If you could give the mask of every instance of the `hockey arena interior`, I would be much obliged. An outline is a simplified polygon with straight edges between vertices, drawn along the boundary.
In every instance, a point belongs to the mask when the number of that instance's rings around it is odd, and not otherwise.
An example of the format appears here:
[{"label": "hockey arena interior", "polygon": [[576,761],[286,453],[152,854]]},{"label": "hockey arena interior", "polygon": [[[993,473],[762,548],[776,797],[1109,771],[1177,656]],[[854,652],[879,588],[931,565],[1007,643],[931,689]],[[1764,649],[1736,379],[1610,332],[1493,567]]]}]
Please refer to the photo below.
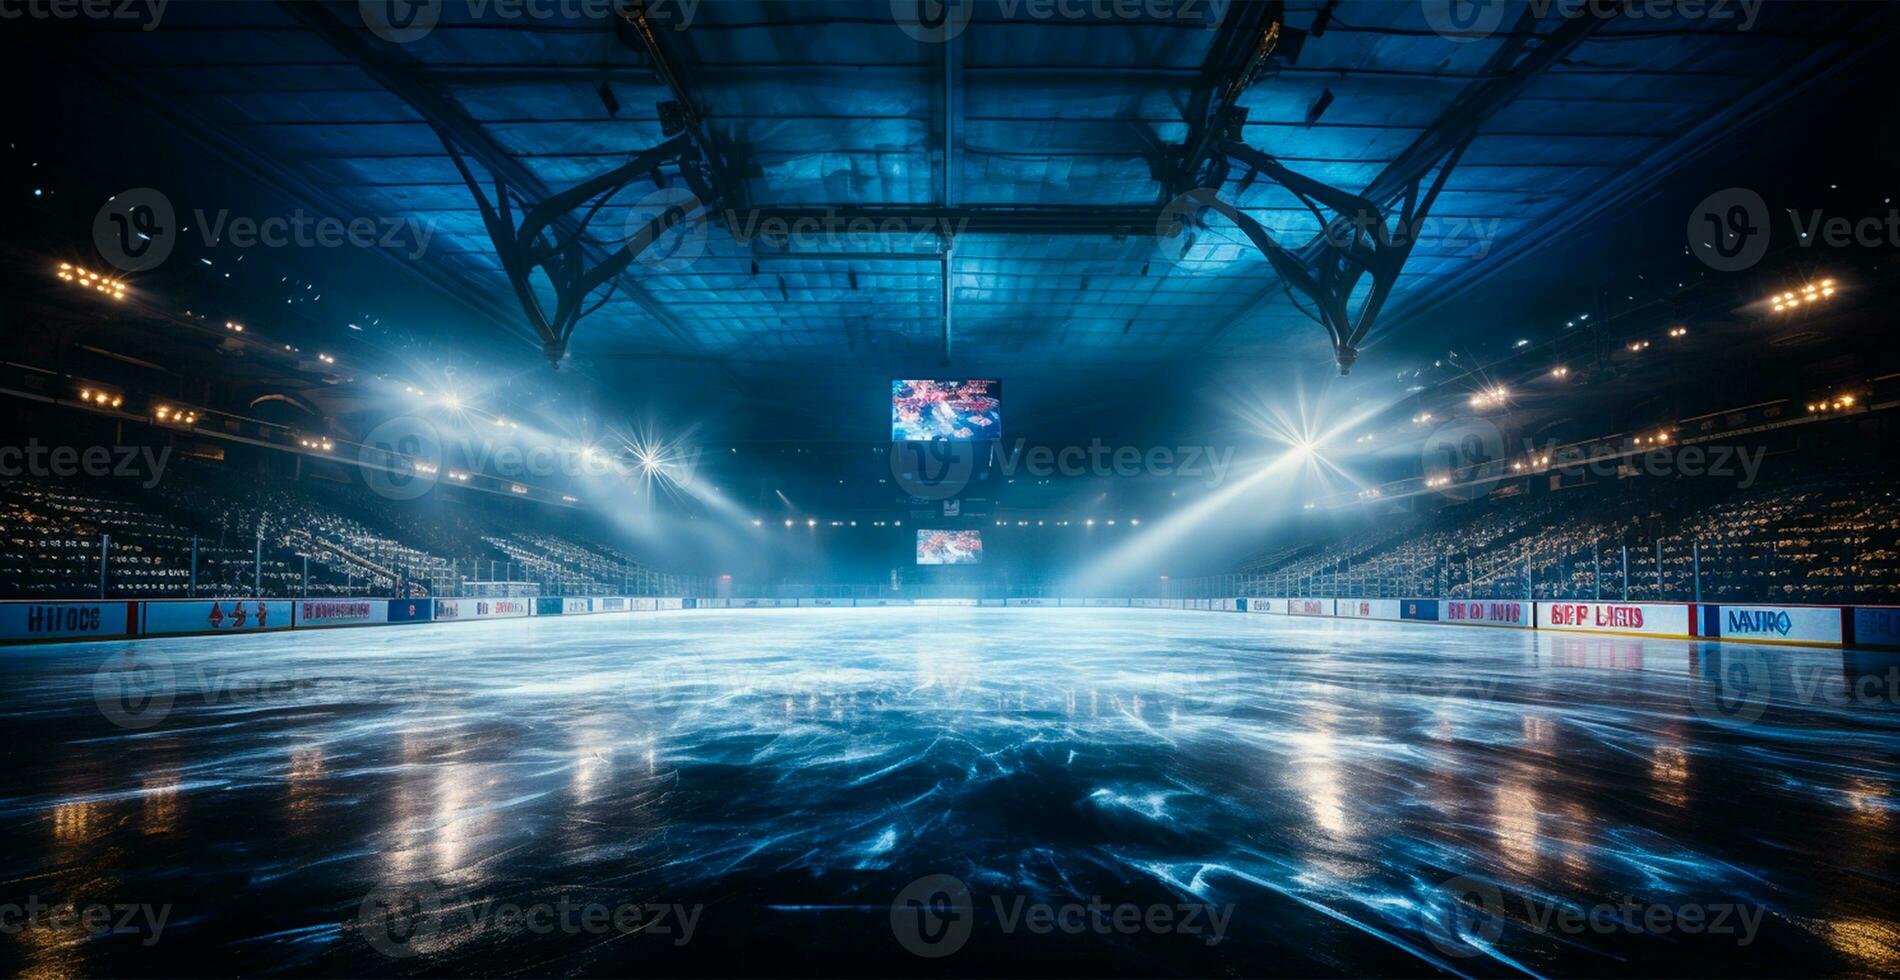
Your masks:
[{"label": "hockey arena interior", "polygon": [[0,361],[1,966],[21,976],[1872,976],[1900,974],[1900,344],[1900,132],[1892,4],[1773,0],[0,0],[10,112],[1,153]]}]

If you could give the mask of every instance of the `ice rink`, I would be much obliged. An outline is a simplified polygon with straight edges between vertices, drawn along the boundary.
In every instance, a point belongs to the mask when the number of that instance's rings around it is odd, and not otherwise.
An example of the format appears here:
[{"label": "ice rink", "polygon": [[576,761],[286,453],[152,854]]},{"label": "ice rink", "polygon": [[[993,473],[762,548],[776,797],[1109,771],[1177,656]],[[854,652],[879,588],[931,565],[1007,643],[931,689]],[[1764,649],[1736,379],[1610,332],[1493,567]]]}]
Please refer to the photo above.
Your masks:
[{"label": "ice rink", "polygon": [[[1344,973],[1513,975],[1890,973],[1900,970],[1897,657],[1831,651],[1163,610],[898,608],[653,613],[0,649],[5,692],[5,899],[139,909],[124,935],[33,929],[0,944],[8,971],[30,975],[515,973],[525,975],[834,974],[1303,975]],[[587,907],[634,908],[639,928],[585,925]]]}]

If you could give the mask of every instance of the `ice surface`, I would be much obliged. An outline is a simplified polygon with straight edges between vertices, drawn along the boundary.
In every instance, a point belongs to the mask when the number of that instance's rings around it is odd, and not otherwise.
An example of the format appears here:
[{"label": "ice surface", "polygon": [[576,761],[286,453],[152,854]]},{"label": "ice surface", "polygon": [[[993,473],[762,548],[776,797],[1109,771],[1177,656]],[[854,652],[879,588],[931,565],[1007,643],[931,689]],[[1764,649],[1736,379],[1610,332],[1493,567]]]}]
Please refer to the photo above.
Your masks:
[{"label": "ice surface", "polygon": [[[24,931],[8,943],[15,972],[153,974],[309,973],[744,974],[1511,974],[1887,972],[1900,971],[1894,770],[1900,744],[1894,657],[1825,651],[1199,612],[924,608],[680,612],[0,650],[8,755],[0,802],[9,835],[0,900],[170,906],[163,934],[86,937],[71,925]],[[1116,907],[1210,906],[1229,915],[1222,939],[1178,929],[1031,931],[1011,909],[1097,900]],[[540,933],[494,909],[563,902],[701,907],[694,933]],[[971,934],[943,959],[918,959],[898,934],[892,901],[927,874],[967,884]],[[366,922],[371,896],[424,895],[433,926],[391,958]],[[1731,931],[1643,928],[1659,908],[1677,925],[1692,907]],[[1567,909],[1622,909],[1579,928],[1559,924]]]}]

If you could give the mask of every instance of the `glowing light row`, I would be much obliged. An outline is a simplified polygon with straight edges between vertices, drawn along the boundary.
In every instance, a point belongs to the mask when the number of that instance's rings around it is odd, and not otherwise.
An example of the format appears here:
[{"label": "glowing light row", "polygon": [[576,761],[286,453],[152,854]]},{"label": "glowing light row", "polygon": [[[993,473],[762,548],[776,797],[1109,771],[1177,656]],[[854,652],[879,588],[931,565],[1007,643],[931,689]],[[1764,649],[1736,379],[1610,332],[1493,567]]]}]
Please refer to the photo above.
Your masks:
[{"label": "glowing light row", "polygon": [[80,399],[85,402],[105,407],[118,408],[123,405],[123,395],[95,389],[87,388],[80,391]]},{"label": "glowing light row", "polygon": [[[837,527],[849,526],[854,527],[859,526],[857,521],[845,521],[833,520],[828,522],[830,526]],[[803,522],[808,527],[816,527],[821,522],[815,518],[809,518]],[[790,518],[783,520],[783,527],[794,527],[798,522]],[[753,526],[763,526],[763,519],[752,519]],[[870,524],[880,527],[886,526],[887,522],[883,521],[875,521]],[[903,522],[900,520],[888,522],[891,526],[901,527]]]},{"label": "glowing light row", "polygon": [[1810,304],[1834,297],[1836,292],[1835,282],[1831,279],[1824,279],[1818,284],[1810,283],[1804,286],[1798,293],[1794,291],[1785,291],[1770,297],[1773,311],[1778,313],[1793,310],[1805,304]]},{"label": "glowing light row", "polygon": [[1469,404],[1475,408],[1493,407],[1504,404],[1509,398],[1509,390],[1502,386],[1479,392],[1470,397]]},{"label": "glowing light row", "polygon": [[88,270],[82,267],[76,267],[68,263],[60,263],[55,275],[62,281],[87,289],[91,289],[117,299],[124,299],[126,288],[124,283]]},{"label": "glowing light row", "polygon": [[198,415],[195,410],[183,409],[175,409],[167,405],[159,405],[154,412],[155,418],[161,423],[185,426],[194,425],[198,419]]},{"label": "glowing light row", "polygon": [[1850,394],[1839,396],[1830,400],[1825,399],[1819,402],[1809,403],[1806,409],[1811,413],[1824,413],[1832,411],[1841,411],[1851,408],[1856,402],[1856,397]]},{"label": "glowing light row", "polygon": [[313,439],[300,439],[299,443],[303,448],[325,452],[334,450],[334,443],[326,437]]}]

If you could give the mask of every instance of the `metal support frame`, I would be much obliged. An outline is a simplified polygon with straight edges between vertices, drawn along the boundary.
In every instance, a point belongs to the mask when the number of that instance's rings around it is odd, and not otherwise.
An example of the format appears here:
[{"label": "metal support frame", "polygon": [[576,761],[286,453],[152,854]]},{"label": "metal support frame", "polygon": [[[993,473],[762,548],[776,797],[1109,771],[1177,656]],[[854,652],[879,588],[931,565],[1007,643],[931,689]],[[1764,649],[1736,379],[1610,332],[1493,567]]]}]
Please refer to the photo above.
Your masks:
[{"label": "metal support frame", "polygon": [[[1222,143],[1222,154],[1279,183],[1302,201],[1328,233],[1321,239],[1325,246],[1308,258],[1305,250],[1297,252],[1280,245],[1259,223],[1206,188],[1193,193],[1195,201],[1230,218],[1272,264],[1290,298],[1295,289],[1314,305],[1310,311],[1295,298],[1295,305],[1325,328],[1332,342],[1342,376],[1349,372],[1358,355],[1358,347],[1375,323],[1419,237],[1419,229],[1469,143],[1469,138],[1452,146],[1421,196],[1422,173],[1403,195],[1395,229],[1386,210],[1369,198],[1340,190],[1289,169],[1272,156],[1235,140]],[[1349,303],[1362,277],[1370,274],[1372,284],[1355,317]]]},{"label": "metal support frame", "polygon": [[[478,160],[500,186],[505,185],[527,202],[530,215],[542,204],[557,197],[538,177],[496,141],[452,99],[425,80],[415,64],[390,45],[374,45],[323,4],[280,1],[278,7],[404,103],[437,132],[471,186],[475,186],[457,151]],[[682,174],[695,194],[708,206],[719,203],[706,175],[722,172],[689,134],[670,158],[680,162]],[[688,350],[700,350],[691,330],[629,278],[621,275],[615,285],[620,292],[668,329]],[[550,215],[543,228],[553,234],[556,242],[602,264],[612,260],[598,244],[584,239],[574,216],[562,211]],[[566,336],[542,330],[537,322],[536,331],[553,361],[565,353]],[[695,110],[671,102],[661,106],[663,116],[675,116],[692,130],[699,121]],[[497,238],[494,244],[505,252],[504,241],[520,241],[511,224],[509,235]],[[561,305],[558,299],[556,316],[544,319],[559,325]],[[570,285],[579,285],[583,272],[568,277]],[[537,318],[538,302],[527,311],[531,319]],[[485,223],[490,208],[483,206]],[[649,227],[656,234],[666,229]],[[673,145],[671,138],[662,147]]]},{"label": "metal support frame", "polygon": [[[436,132],[475,199],[508,280],[541,341],[550,363],[558,367],[578,322],[609,300],[617,289],[614,282],[640,253],[671,228],[690,220],[706,220],[704,201],[690,211],[680,206],[669,207],[590,267],[587,228],[605,205],[637,179],[654,174],[662,164],[678,160],[688,151],[688,137],[677,134],[619,167],[527,206],[517,227],[514,217],[514,199],[522,195],[504,174],[490,171],[496,191],[492,202],[449,133],[438,127]],[[538,268],[555,291],[555,307],[551,315],[535,292],[532,275]],[[553,222],[586,206],[583,215],[557,231]],[[586,305],[590,296],[605,285],[608,290],[590,305]]]},{"label": "metal support frame", "polygon": [[654,72],[671,92],[674,101],[660,105],[662,120],[667,121],[666,136],[678,131],[688,134],[713,193],[704,196],[710,201],[715,198],[727,207],[747,207],[751,201],[744,184],[735,178],[731,156],[714,136],[681,59],[666,39],[667,32],[656,29],[647,16],[647,0],[634,0],[618,13],[619,37],[623,45],[643,53]]},{"label": "metal support frame", "polygon": [[[1320,233],[1297,250],[1260,246],[1282,280],[1278,285],[1290,296],[1297,289],[1316,306],[1316,311],[1294,304],[1327,329],[1342,373],[1348,373],[1388,297],[1437,194],[1480,128],[1555,64],[1560,62],[1609,19],[1605,17],[1570,18],[1546,36],[1536,34],[1537,12],[1528,8],[1485,68],[1485,80],[1475,83],[1359,194],[1345,192],[1291,172],[1273,158],[1238,141],[1245,113],[1229,101],[1224,111],[1218,107],[1207,128],[1223,136],[1222,151],[1254,172],[1272,178],[1294,193],[1320,220]],[[1217,153],[1202,172],[1193,150],[1185,164],[1198,170],[1199,189],[1209,201],[1228,176]],[[1372,287],[1357,318],[1347,313],[1346,302],[1362,275],[1372,275]],[[1237,319],[1243,319],[1275,290],[1270,286],[1260,292]],[[1397,232],[1385,222],[1395,204],[1399,208]],[[1257,66],[1237,78],[1243,84],[1251,84]],[[1420,187],[1436,171],[1429,189],[1421,196]],[[1334,212],[1324,216],[1316,203]],[[1270,45],[1259,60],[1272,53]]]},{"label": "metal support frame", "polygon": [[941,350],[942,364],[947,367],[951,362],[953,348],[954,326],[953,242],[946,237],[939,259],[941,318]]}]

